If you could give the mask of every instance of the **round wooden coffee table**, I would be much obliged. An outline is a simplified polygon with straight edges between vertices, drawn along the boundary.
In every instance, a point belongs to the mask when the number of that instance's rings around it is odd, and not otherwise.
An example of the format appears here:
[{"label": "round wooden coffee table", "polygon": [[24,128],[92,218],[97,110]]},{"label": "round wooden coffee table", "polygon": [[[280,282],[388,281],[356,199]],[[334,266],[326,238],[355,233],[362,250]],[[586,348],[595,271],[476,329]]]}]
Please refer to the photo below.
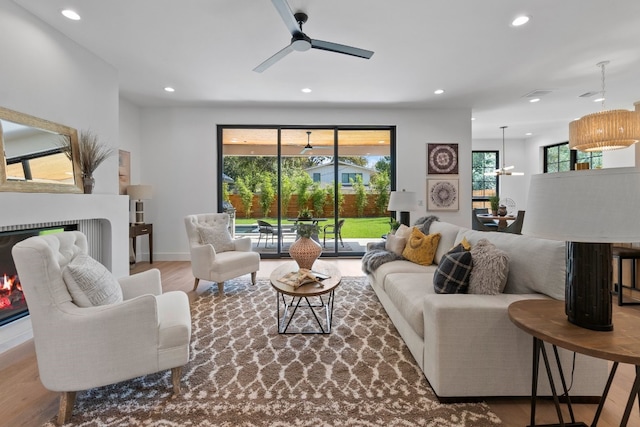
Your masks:
[{"label": "round wooden coffee table", "polygon": [[[294,261],[288,262],[275,269],[270,276],[270,283],[277,292],[277,319],[278,333],[327,334],[331,332],[335,289],[341,282],[341,273],[332,263],[318,260],[314,263],[312,271],[328,276],[328,278],[312,283],[305,284],[295,289],[291,286],[278,280],[287,274],[298,270],[298,266]],[[305,329],[288,332],[289,326],[298,309],[308,309],[317,323],[319,329],[309,330]],[[301,305],[304,300],[306,304]]]}]

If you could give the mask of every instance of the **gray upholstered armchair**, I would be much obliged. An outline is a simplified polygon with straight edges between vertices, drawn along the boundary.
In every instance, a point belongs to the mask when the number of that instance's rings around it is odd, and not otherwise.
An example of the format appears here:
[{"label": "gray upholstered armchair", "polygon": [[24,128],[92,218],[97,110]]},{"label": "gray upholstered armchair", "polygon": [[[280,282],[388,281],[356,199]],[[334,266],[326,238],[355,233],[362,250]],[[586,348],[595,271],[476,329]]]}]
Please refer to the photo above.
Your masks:
[{"label": "gray upholstered armchair", "polygon": [[11,251],[27,302],[32,322],[37,361],[41,381],[48,390],[62,392],[58,417],[58,423],[66,423],[71,416],[77,391],[98,387],[156,372],[171,369],[174,393],[180,393],[181,367],[188,362],[191,325],[190,307],[187,295],[182,291],[162,293],[160,272],[156,269],[117,279],[101,264],[87,255],[87,239],[81,232],[73,231],[56,234],[32,237],[16,244]]},{"label": "gray upholstered armchair", "polygon": [[217,283],[219,294],[222,295],[224,290],[224,281],[250,273],[252,284],[255,284],[256,276],[260,263],[260,255],[252,250],[251,237],[232,239],[228,229],[230,216],[226,213],[205,213],[185,216],[186,229],[189,241],[192,271],[195,277],[194,290],[196,290],[201,279]]}]

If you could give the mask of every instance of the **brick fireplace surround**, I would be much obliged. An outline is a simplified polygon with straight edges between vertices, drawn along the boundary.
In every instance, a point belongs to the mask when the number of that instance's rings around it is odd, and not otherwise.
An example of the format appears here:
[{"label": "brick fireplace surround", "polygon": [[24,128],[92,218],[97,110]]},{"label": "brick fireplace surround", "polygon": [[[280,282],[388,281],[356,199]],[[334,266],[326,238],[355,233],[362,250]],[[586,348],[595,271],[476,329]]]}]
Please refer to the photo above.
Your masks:
[{"label": "brick fireplace surround", "polygon": [[[3,213],[0,217],[0,231],[16,226],[65,221],[95,220],[99,225],[97,229],[102,263],[117,277],[129,276],[128,251],[129,200],[127,196],[100,194],[90,194],[8,193],[0,193],[0,202],[3,207]],[[29,315],[0,328],[0,354],[32,338],[32,329]]]}]

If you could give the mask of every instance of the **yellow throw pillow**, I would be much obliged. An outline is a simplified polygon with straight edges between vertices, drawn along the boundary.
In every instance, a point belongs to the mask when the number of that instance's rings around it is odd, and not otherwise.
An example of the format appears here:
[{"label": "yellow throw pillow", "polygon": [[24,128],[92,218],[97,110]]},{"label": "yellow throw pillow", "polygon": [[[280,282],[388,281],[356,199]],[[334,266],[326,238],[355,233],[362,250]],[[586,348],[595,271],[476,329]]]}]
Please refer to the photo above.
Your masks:
[{"label": "yellow throw pillow", "polygon": [[462,241],[460,243],[463,247],[467,251],[471,249],[471,245],[466,238],[467,237],[463,237]]},{"label": "yellow throw pillow", "polygon": [[428,265],[432,264],[438,245],[441,235],[438,233],[426,235],[416,228],[414,227],[408,240],[402,255],[405,259],[421,265]]}]

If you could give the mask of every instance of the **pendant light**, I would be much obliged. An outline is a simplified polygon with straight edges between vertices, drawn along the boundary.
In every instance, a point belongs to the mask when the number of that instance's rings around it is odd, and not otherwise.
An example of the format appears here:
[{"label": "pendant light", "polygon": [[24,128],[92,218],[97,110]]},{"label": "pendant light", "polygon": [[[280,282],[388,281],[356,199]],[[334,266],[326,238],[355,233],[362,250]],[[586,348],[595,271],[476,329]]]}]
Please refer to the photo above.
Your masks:
[{"label": "pendant light", "polygon": [[508,126],[501,126],[502,132],[502,156],[503,160],[502,163],[502,167],[492,172],[485,173],[485,175],[490,176],[521,176],[525,174],[522,172],[515,172],[511,171],[516,167],[512,165],[510,166],[505,166],[505,160],[506,156],[505,151],[505,130]]},{"label": "pendant light", "polygon": [[569,125],[569,148],[589,152],[627,148],[640,140],[640,112],[621,109],[617,110],[605,110],[605,67],[610,61],[602,61],[595,65],[601,68],[601,87],[602,111],[584,116],[577,120],[572,121]]}]

